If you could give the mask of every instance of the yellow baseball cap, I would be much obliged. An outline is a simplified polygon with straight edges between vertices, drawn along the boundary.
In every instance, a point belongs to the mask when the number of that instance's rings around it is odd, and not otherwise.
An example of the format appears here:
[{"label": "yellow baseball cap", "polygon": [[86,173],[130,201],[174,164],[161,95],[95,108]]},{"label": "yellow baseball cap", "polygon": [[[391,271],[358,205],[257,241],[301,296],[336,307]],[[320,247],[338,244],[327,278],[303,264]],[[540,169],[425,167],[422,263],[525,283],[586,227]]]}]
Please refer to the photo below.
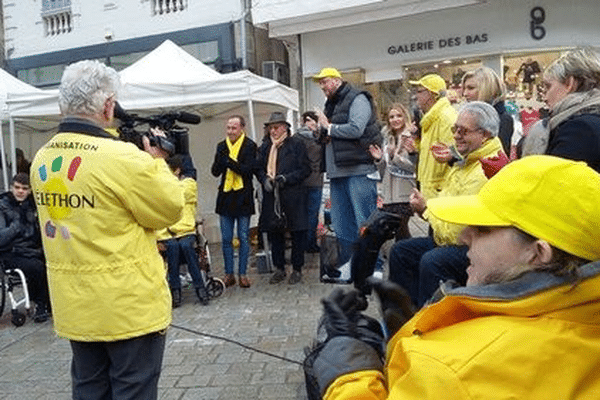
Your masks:
[{"label": "yellow baseball cap", "polygon": [[501,170],[483,186],[477,195],[439,198],[432,199],[427,202],[427,208],[434,216],[451,223],[478,226],[513,226],[566,252],[590,261],[600,260],[600,175],[585,163],[544,155],[526,157],[509,164]]},{"label": "yellow baseball cap", "polygon": [[436,74],[430,74],[423,76],[420,80],[416,81],[409,81],[410,84],[415,85],[419,85],[424,87],[432,92],[438,94],[442,91],[447,89],[446,83],[443,78]]},{"label": "yellow baseball cap", "polygon": [[336,78],[341,78],[341,74],[340,73],[337,69],[331,67],[327,67],[322,69],[319,73],[319,74],[313,76],[312,79],[315,80],[319,80],[323,78],[329,77]]}]

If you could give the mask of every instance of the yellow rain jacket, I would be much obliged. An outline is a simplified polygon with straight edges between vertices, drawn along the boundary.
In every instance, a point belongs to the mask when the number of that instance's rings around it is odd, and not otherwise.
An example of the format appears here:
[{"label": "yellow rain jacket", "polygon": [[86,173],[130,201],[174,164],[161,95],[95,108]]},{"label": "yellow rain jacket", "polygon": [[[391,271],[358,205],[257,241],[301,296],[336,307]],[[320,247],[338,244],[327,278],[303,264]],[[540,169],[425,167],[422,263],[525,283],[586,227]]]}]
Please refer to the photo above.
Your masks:
[{"label": "yellow rain jacket", "polygon": [[451,129],[457,118],[457,112],[446,97],[441,97],[423,117],[420,122],[421,128],[421,140],[414,142],[419,152],[419,159],[417,173],[417,178],[420,183],[420,190],[424,197],[428,199],[437,197],[441,189],[446,175],[450,168],[447,163],[441,163],[435,160],[430,149],[433,144],[440,142],[450,145],[454,142],[453,135]]},{"label": "yellow rain jacket", "polygon": [[[466,195],[476,195],[488,179],[484,173],[480,160],[485,158],[497,156],[499,151],[503,151],[501,141],[496,136],[484,143],[481,147],[466,156],[464,163],[456,163],[452,166],[447,175],[441,191],[438,197]],[[426,209],[422,217],[429,222],[434,232],[434,239],[437,245],[441,246],[448,245],[458,245],[458,236],[465,226],[450,223],[440,220],[433,216]]]},{"label": "yellow rain jacket", "polygon": [[361,371],[339,377],[329,387],[323,399],[329,400],[352,399],[380,399],[409,400],[438,399],[471,400],[477,399],[496,400],[523,399],[590,400],[599,399],[600,390],[600,261],[580,268],[581,281],[576,284],[546,273],[528,273],[513,281],[496,285],[465,287],[450,290],[440,301],[426,306],[401,328],[387,345],[387,357],[385,377],[379,371]]},{"label": "yellow rain jacket", "polygon": [[58,335],[75,341],[114,341],[136,337],[165,329],[171,322],[171,301],[164,264],[157,250],[155,230],[174,224],[180,219],[183,207],[183,195],[179,182],[162,159],[155,159],[132,144],[112,139],[101,129],[92,125],[78,123],[81,133],[58,133],[36,154],[31,167],[31,184],[38,210],[45,253],[55,329]]}]

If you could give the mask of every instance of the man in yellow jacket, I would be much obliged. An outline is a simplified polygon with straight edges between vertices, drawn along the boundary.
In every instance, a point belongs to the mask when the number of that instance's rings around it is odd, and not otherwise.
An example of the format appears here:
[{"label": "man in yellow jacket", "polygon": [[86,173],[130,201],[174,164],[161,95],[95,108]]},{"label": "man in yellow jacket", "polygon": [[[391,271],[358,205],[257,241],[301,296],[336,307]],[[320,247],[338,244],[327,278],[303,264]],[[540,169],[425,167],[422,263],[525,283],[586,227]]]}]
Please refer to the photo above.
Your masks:
[{"label": "man in yellow jacket", "polygon": [[85,60],[71,65],[64,70],[59,92],[59,105],[63,117],[56,135],[38,151],[31,165],[31,184],[38,211],[47,266],[50,293],[55,329],[58,335],[70,340],[73,354],[71,371],[73,399],[117,398],[122,399],[156,399],[165,341],[165,331],[171,321],[171,301],[164,265],[157,249],[155,231],[175,223],[181,218],[184,202],[181,186],[163,159],[167,154],[160,148],[151,146],[147,136],[142,139],[146,151],[142,151],[133,144],[120,141],[106,131],[112,123],[116,97],[120,84],[116,71],[96,61]]},{"label": "man in yellow jacket", "polygon": [[[312,381],[325,399],[450,399],[461,400],[481,399],[496,400],[521,399],[596,399],[600,390],[600,261],[600,175],[584,163],[544,155],[525,157],[506,166],[485,184],[477,195],[439,198],[428,201],[429,212],[444,221],[468,227],[460,234],[470,250],[467,287],[444,286],[434,299],[395,332],[409,314],[402,306],[403,293],[395,284],[379,282],[375,284],[391,339],[387,344],[385,367],[376,350],[364,341],[356,326],[347,326],[329,337],[312,362],[312,371],[320,372]],[[335,312],[336,299],[326,299],[325,325],[340,326],[339,320],[356,320],[356,314]]]},{"label": "man in yellow jacket", "polygon": [[415,141],[415,146],[419,154],[419,159],[417,173],[417,179],[420,185],[420,189],[426,199],[437,197],[442,188],[446,176],[449,171],[448,163],[440,163],[433,156],[431,148],[438,143],[451,144],[453,140],[451,129],[457,118],[457,112],[445,95],[447,87],[443,78],[436,74],[427,74],[417,81],[409,81],[415,86],[414,93],[417,106],[424,114],[420,121],[421,135],[419,139]]},{"label": "man in yellow jacket", "polygon": [[[415,305],[422,306],[437,289],[440,281],[452,279],[461,284],[466,282],[466,269],[468,265],[467,246],[459,246],[458,237],[462,227],[442,221],[431,215],[427,209],[427,200],[423,193],[415,189],[410,198],[411,207],[429,223],[433,231],[433,237],[417,237],[398,241],[390,250],[389,270],[390,280],[407,289]],[[453,127],[456,151],[462,158],[451,167],[445,179],[439,197],[476,194],[488,179],[482,167],[482,160],[495,156],[502,151],[501,143],[497,136],[499,129],[499,116],[493,107],[483,102],[471,102],[464,105],[460,110],[456,123]]]}]

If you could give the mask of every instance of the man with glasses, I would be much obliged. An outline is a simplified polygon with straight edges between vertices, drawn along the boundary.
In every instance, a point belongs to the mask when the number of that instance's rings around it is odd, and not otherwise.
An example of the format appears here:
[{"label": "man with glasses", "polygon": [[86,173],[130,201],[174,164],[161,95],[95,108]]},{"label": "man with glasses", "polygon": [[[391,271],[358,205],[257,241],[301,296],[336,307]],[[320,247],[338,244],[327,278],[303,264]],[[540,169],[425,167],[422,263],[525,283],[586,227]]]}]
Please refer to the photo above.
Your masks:
[{"label": "man with glasses", "polygon": [[417,81],[408,81],[416,87],[413,92],[417,105],[424,115],[420,120],[421,138],[414,143],[419,155],[419,161],[417,171],[417,179],[420,185],[420,189],[426,199],[437,197],[450,167],[445,163],[438,162],[433,156],[431,150],[433,145],[440,143],[448,144],[452,142],[452,134],[450,129],[456,120],[456,112],[454,108],[446,97],[446,84],[443,78],[435,74],[427,74]]},{"label": "man with glasses", "polygon": [[[460,284],[465,284],[467,278],[466,269],[469,264],[466,246],[459,246],[458,237],[462,226],[445,222],[430,214],[427,208],[427,199],[423,192],[415,189],[409,198],[412,209],[432,226],[433,236],[406,239],[396,243],[390,251],[390,280],[403,286],[409,293],[414,304],[421,307],[437,289],[440,281],[453,280]],[[444,180],[439,197],[477,194],[487,180],[482,166],[486,159],[496,156],[503,151],[501,143],[497,136],[499,129],[499,117],[493,107],[486,103],[477,101],[464,104],[459,112],[456,122],[451,129],[454,135],[454,146],[461,159],[453,164]]]}]

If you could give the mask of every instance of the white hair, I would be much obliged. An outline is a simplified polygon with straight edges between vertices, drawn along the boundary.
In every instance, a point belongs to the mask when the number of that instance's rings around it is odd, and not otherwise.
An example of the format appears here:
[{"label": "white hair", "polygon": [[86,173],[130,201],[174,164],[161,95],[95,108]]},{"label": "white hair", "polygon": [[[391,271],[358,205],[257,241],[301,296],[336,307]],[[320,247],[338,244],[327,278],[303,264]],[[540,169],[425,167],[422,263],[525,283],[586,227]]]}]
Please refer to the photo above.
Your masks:
[{"label": "white hair", "polygon": [[64,71],[59,89],[59,104],[60,110],[63,115],[95,115],[102,111],[106,99],[112,96],[116,96],[120,88],[120,78],[118,74],[114,69],[94,60],[85,60],[69,65]]},{"label": "white hair", "polygon": [[459,110],[459,114],[468,113],[473,116],[478,127],[479,128],[490,133],[492,137],[498,137],[500,120],[497,111],[488,103],[480,101],[474,101],[463,104]]}]

